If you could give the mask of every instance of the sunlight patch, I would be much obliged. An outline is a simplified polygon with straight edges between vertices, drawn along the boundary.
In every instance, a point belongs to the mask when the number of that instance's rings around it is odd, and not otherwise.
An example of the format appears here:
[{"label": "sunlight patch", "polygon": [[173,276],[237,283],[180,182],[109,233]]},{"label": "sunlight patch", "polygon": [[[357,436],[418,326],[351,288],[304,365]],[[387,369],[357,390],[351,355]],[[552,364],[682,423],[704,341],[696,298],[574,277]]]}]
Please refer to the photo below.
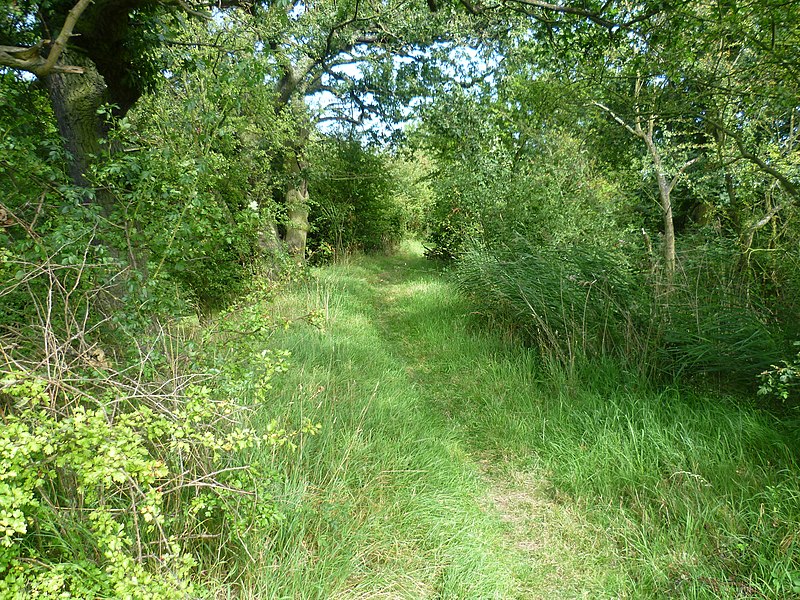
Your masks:
[{"label": "sunlight patch", "polygon": [[363,314],[357,313],[355,314],[339,315],[336,320],[337,324],[341,327],[346,327],[363,332],[369,331],[374,329],[374,325],[371,319]]},{"label": "sunlight patch", "polygon": [[393,295],[397,297],[402,297],[415,296],[421,294],[429,294],[440,293],[442,289],[442,283],[437,281],[421,281],[398,286],[394,286]]}]

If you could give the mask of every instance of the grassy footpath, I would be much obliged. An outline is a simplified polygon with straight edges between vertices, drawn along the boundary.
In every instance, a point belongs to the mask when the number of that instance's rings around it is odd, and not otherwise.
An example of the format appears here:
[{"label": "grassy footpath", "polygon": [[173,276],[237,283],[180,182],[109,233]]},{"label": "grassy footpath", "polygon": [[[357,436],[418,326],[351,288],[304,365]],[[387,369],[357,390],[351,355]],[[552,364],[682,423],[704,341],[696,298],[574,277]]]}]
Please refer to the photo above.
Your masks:
[{"label": "grassy footpath", "polygon": [[288,317],[314,309],[323,311],[325,328],[297,325],[275,335],[275,346],[292,350],[292,369],[275,384],[275,400],[253,417],[257,425],[279,415],[292,424],[307,418],[323,423],[321,434],[307,439],[291,457],[262,457],[288,475],[279,495],[287,519],[258,546],[263,550],[241,584],[255,598],[763,598],[793,598],[794,578],[800,586],[800,495],[797,428],[783,428],[766,416],[721,399],[712,400],[673,392],[657,394],[630,383],[612,366],[569,380],[543,368],[532,355],[493,333],[482,333],[469,316],[469,308],[420,256],[408,253],[395,258],[367,259],[319,270],[315,282],[281,298],[270,309]]}]

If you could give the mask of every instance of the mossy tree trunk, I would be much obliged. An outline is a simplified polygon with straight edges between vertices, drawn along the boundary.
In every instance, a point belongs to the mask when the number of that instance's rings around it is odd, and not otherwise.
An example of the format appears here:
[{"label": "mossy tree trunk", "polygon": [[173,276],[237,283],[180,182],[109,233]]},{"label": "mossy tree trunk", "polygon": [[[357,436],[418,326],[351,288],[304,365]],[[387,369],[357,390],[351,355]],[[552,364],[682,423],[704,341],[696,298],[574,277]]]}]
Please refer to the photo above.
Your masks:
[{"label": "mossy tree trunk", "polygon": [[286,193],[286,212],[287,218],[285,239],[289,253],[296,259],[304,261],[309,224],[309,204],[308,183],[303,171],[304,166],[297,150],[289,153],[287,160],[287,169],[289,173],[289,180]]},{"label": "mossy tree trunk", "polygon": [[63,53],[67,61],[84,69],[84,73],[78,74],[52,73],[44,78],[44,83],[49,95],[59,131],[63,139],[68,153],[68,172],[73,182],[82,187],[90,187],[87,175],[93,156],[99,154],[102,148],[101,141],[107,137],[108,130],[98,111],[103,104],[108,101],[107,88],[105,81],[89,58],[78,52],[67,50]]}]

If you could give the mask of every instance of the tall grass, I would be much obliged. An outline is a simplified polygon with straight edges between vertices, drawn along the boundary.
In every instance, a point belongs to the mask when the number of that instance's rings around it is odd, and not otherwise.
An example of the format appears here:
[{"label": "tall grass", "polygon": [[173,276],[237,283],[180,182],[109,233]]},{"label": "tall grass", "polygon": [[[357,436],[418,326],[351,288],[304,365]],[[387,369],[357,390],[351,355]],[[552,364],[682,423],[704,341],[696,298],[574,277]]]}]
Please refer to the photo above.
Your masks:
[{"label": "tall grass", "polygon": [[798,423],[778,420],[739,400],[672,389],[659,391],[611,357],[576,362],[572,369],[482,327],[482,321],[469,318],[471,304],[415,257],[403,256],[393,259],[368,259],[318,271],[318,280],[265,308],[279,315],[302,314],[315,307],[326,316],[324,330],[300,324],[273,336],[271,343],[293,350],[293,366],[252,420],[262,428],[277,414],[290,426],[307,418],[323,423],[320,435],[304,440],[296,454],[256,455],[249,457],[288,474],[274,493],[286,517],[272,532],[253,532],[259,552],[241,574],[241,596],[256,598],[795,598],[800,592],[800,504]]},{"label": "tall grass", "polygon": [[537,247],[523,238],[517,238],[512,244],[500,250],[473,248],[462,257],[455,271],[455,280],[458,288],[475,302],[484,316],[498,320],[516,331],[520,339],[527,339],[570,370],[581,359],[609,356],[633,359],[643,370],[650,362],[648,341],[655,333],[652,328],[657,325],[645,317],[649,311],[647,298],[630,268],[625,267],[624,257],[599,249]]},{"label": "tall grass", "polygon": [[759,373],[785,355],[787,344],[774,317],[769,311],[756,286],[735,271],[736,260],[731,248],[700,246],[682,254],[679,271],[668,285],[659,268],[635,269],[630,266],[636,263],[619,251],[601,247],[540,247],[518,237],[501,249],[476,248],[464,254],[455,269],[455,281],[462,292],[469,296],[484,315],[504,324],[571,370],[579,360],[613,357],[646,377],[717,377],[752,389]]},{"label": "tall grass", "polygon": [[277,492],[286,518],[261,545],[262,552],[243,585],[252,598],[513,598],[509,561],[500,548],[500,523],[479,506],[482,484],[476,470],[463,460],[463,450],[457,437],[431,407],[422,402],[406,371],[406,366],[383,337],[376,314],[378,298],[369,282],[375,278],[357,265],[328,267],[321,279],[304,290],[280,298],[272,309],[287,314],[320,307],[326,316],[324,330],[298,326],[284,332],[273,341],[292,352],[292,367],[276,388],[272,401],[253,416],[253,426],[263,428],[278,414],[289,425],[308,419],[323,424],[319,434],[300,443],[300,450],[288,459],[272,455],[251,457],[287,474]]},{"label": "tall grass", "polygon": [[766,292],[752,274],[740,268],[739,250],[722,239],[713,243],[692,241],[682,252],[671,295],[654,304],[662,323],[661,334],[657,340],[659,359],[676,375],[709,375],[720,376],[741,387],[752,389],[757,374],[787,355],[788,344],[783,334],[786,323],[779,322]]}]

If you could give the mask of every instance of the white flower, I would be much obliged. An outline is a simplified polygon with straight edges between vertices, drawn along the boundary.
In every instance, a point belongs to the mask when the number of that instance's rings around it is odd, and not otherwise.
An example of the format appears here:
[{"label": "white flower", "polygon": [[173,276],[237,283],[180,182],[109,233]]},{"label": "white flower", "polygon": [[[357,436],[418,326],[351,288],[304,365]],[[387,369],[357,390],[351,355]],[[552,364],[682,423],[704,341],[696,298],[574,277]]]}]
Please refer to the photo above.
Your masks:
[{"label": "white flower", "polygon": [[250,209],[256,212],[259,210],[259,205],[257,201],[256,200],[252,200],[248,205]]}]

